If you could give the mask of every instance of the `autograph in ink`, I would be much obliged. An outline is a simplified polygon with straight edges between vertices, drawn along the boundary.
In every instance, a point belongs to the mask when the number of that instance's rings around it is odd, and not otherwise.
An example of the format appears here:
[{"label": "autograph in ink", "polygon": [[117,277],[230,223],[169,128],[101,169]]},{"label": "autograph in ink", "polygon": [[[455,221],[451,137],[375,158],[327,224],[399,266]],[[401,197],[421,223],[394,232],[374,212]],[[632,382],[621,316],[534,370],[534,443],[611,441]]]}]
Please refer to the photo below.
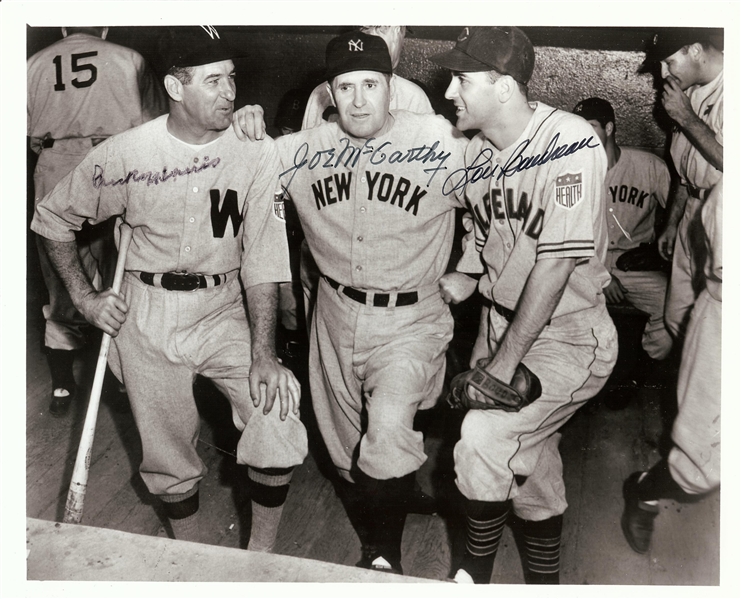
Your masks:
[{"label": "autograph in ink", "polygon": [[129,171],[127,175],[118,179],[114,178],[107,180],[104,177],[104,169],[99,165],[95,164],[92,180],[93,187],[96,189],[109,186],[127,185],[131,182],[140,183],[144,183],[148,186],[153,184],[156,185],[170,180],[174,181],[177,177],[200,172],[208,168],[216,168],[221,160],[220,158],[210,159],[206,155],[201,164],[197,166],[191,166],[181,169],[176,167],[168,171],[168,167],[163,167],[161,171],[148,171],[140,173],[137,169]]},{"label": "autograph in ink", "polygon": [[413,163],[417,162],[432,165],[422,171],[430,175],[427,185],[429,186],[438,172],[447,170],[445,163],[452,153],[439,150],[440,141],[435,142],[430,146],[424,145],[404,150],[392,150],[391,142],[387,141],[374,148],[372,144],[376,138],[370,138],[365,141],[362,147],[353,146],[348,138],[342,138],[338,141],[344,146],[316,151],[309,158],[309,145],[305,142],[298,148],[293,160],[293,166],[281,173],[280,178],[291,174],[284,188],[288,189],[296,173],[303,168],[311,170],[318,168],[331,169],[341,167],[355,167],[361,156],[370,154],[369,163],[376,166],[386,163],[392,164],[401,163]]},{"label": "autograph in ink", "polygon": [[504,165],[493,164],[493,152],[491,148],[484,148],[470,165],[452,172],[443,183],[442,194],[447,195],[463,189],[467,184],[496,177],[497,182],[504,177],[508,177],[522,171],[543,165],[549,162],[561,159],[585,148],[593,149],[600,146],[596,143],[592,143],[594,137],[584,138],[580,141],[569,144],[558,145],[560,134],[556,133],[550,141],[542,154],[534,154],[530,156],[523,155],[532,140],[527,139],[517,146]]}]

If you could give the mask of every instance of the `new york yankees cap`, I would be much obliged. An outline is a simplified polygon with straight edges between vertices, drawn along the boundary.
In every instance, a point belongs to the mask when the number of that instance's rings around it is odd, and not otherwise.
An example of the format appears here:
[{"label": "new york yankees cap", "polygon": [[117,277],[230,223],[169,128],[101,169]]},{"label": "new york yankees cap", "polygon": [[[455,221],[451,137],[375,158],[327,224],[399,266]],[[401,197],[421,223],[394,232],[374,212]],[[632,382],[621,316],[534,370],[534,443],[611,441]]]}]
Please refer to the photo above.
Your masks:
[{"label": "new york yankees cap", "polygon": [[597,97],[593,97],[582,100],[574,107],[573,112],[586,120],[597,120],[604,128],[609,121],[615,124],[615,114],[612,105],[606,100]]},{"label": "new york yankees cap", "polygon": [[718,50],[722,51],[724,47],[724,32],[722,28],[680,27],[664,27],[656,30],[646,46],[646,58],[644,65],[650,66],[667,58],[686,46],[696,43],[710,43]]},{"label": "new york yankees cap", "polygon": [[164,56],[165,70],[175,67],[184,68],[204,65],[231,59],[238,56],[238,52],[228,44],[215,27],[211,26],[186,26],[169,28],[168,34],[162,41],[162,48]]},{"label": "new york yankees cap", "polygon": [[326,47],[326,79],[330,82],[338,75],[354,71],[374,71],[389,74],[393,72],[391,60],[387,44],[381,37],[364,33],[359,31],[353,31],[341,35],[332,39]]},{"label": "new york yankees cap", "polygon": [[509,75],[521,84],[527,84],[533,72],[535,62],[533,44],[521,29],[509,26],[495,27],[465,27],[458,37],[455,47],[449,51],[432,56],[430,60],[442,67],[456,72],[477,72],[494,70],[504,75]]}]

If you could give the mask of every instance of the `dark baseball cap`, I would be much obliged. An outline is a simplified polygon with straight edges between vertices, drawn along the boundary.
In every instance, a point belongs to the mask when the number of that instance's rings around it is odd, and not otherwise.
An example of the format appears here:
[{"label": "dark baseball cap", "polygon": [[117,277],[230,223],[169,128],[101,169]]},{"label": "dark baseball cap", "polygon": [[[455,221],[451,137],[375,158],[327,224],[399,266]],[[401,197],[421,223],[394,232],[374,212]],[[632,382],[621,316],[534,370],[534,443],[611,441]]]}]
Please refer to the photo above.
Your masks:
[{"label": "dark baseball cap", "polygon": [[433,56],[429,59],[448,70],[462,72],[474,72],[494,70],[504,75],[509,75],[521,84],[527,84],[533,72],[535,60],[532,43],[522,30],[517,27],[465,27],[458,37],[455,47],[449,51]]},{"label": "dark baseball cap", "polygon": [[665,27],[657,30],[646,45],[646,59],[643,65],[651,65],[661,61],[672,55],[682,48],[695,43],[710,43],[718,50],[722,51],[724,46],[724,30],[720,28],[707,28]]},{"label": "dark baseball cap", "polygon": [[572,112],[587,120],[595,120],[599,122],[603,128],[610,122],[615,123],[615,114],[612,105],[607,101],[597,97],[581,100],[574,108]]},{"label": "dark baseball cap", "polygon": [[173,27],[169,29],[168,34],[162,44],[163,51],[165,58],[165,67],[167,71],[173,67],[185,68],[214,63],[235,58],[239,54],[226,41],[214,26],[189,26],[187,27]]},{"label": "dark baseball cap", "polygon": [[364,33],[360,31],[352,31],[332,39],[326,47],[326,79],[330,82],[338,75],[354,71],[374,71],[388,74],[392,74],[393,70],[387,43],[381,37]]}]

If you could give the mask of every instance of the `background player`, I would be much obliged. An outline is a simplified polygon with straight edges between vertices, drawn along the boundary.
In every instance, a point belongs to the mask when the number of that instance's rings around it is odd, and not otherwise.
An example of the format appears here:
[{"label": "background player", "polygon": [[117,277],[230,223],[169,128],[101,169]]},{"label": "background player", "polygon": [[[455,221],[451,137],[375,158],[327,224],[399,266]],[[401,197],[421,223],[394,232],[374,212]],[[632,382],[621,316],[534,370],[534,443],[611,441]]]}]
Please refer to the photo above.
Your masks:
[{"label": "background player", "polygon": [[704,263],[706,256],[700,219],[700,208],[715,183],[720,179],[723,169],[723,30],[697,28],[691,29],[669,28],[656,34],[648,51],[647,60],[648,65],[660,65],[664,85],[661,100],[666,112],[676,125],[672,136],[670,154],[681,181],[672,200],[665,230],[659,238],[659,250],[666,259],[674,258],[665,315],[667,326],[675,337],[682,334],[694,300],[704,286]]},{"label": "background player", "polygon": [[[655,242],[655,219],[658,207],[664,207],[670,190],[670,174],[663,160],[649,152],[618,146],[615,139],[616,125],[614,110],[610,103],[600,98],[588,98],[578,103],[572,111],[589,122],[605,148],[608,169],[605,181],[608,242],[606,266],[612,278],[604,292],[608,304],[627,303],[650,315],[643,334],[642,346],[652,360],[664,360],[672,349],[672,338],[664,325],[664,307],[667,285],[667,276],[662,270],[619,270],[615,264],[627,251]],[[645,373],[652,369],[650,361],[643,361]]]},{"label": "background player", "polygon": [[[193,395],[193,383],[197,373],[211,379],[231,403],[234,423],[242,433],[237,446],[237,463],[247,464],[252,502],[252,526],[248,550],[271,551],[293,469],[307,454],[306,431],[297,416],[301,391],[294,376],[277,361],[274,345],[278,282],[290,279],[285,225],[273,203],[281,164],[273,141],[242,143],[230,128],[235,93],[233,52],[212,27],[178,29],[167,45],[169,70],[164,79],[171,113],[113,138],[98,146],[38,204],[32,228],[43,237],[49,255],[82,315],[114,337],[108,361],[116,376],[126,384],[142,443],[140,473],[150,492],[161,499],[176,538],[199,542],[199,483],[207,471],[196,450],[200,421]],[[134,230],[121,298],[109,290],[96,294],[79,263],[73,234],[86,220],[94,223],[122,214]],[[248,321],[242,296],[241,279],[247,301]]]},{"label": "background player", "polygon": [[[526,551],[526,583],[559,583],[562,514],[567,507],[559,451],[559,428],[606,383],[617,357],[616,331],[608,314],[602,290],[610,278],[603,265],[607,245],[603,204],[606,156],[590,125],[576,116],[527,99],[527,85],[534,67],[534,50],[528,37],[517,27],[465,27],[452,50],[432,57],[433,62],[453,72],[445,97],[455,102],[459,130],[481,130],[466,148],[466,170],[452,175],[457,186],[464,189],[476,229],[457,268],[461,272],[482,273],[478,288],[492,306],[484,314],[471,364],[486,358],[486,372],[508,384],[521,361],[541,380],[543,396],[517,413],[498,410],[469,410],[462,423],[461,438],[454,449],[456,483],[463,496],[467,523],[466,553],[457,565],[456,581],[488,584],[502,532],[511,508]],[[533,166],[531,157],[544,157],[551,147],[550,159]],[[480,394],[469,386],[467,391],[479,399]],[[564,153],[573,144],[580,149]]]},{"label": "background player", "polygon": [[[64,38],[32,56],[27,62],[27,92],[28,132],[31,147],[39,156],[34,173],[35,201],[39,201],[68,173],[79,164],[90,149],[108,137],[139,125],[165,112],[166,102],[160,83],[136,51],[105,41],[108,27],[62,28]],[[39,242],[39,254],[42,273],[49,296],[49,304],[43,307],[46,323],[44,343],[52,378],[51,415],[58,416],[66,414],[77,390],[73,372],[73,351],[84,347],[87,323],[75,308],[62,282],[56,274]],[[78,235],[78,248],[84,269],[98,290],[111,283],[115,252],[110,227],[100,226],[95,228],[86,227]]]},{"label": "background player", "polygon": [[453,239],[456,207],[462,206],[454,195],[441,192],[445,173],[461,167],[466,139],[441,117],[388,110],[395,88],[387,45],[379,37],[352,31],[330,41],[326,53],[328,88],[338,109],[339,121],[278,139],[284,168],[283,184],[295,203],[310,249],[321,272],[315,312],[311,322],[310,377],[312,399],[319,427],[332,459],[345,482],[341,486],[349,516],[362,540],[363,556],[358,566],[401,572],[401,539],[416,472],[426,459],[422,434],[412,429],[416,410],[434,406],[440,394],[445,373],[445,352],[453,332],[453,320],[439,293],[438,282],[447,267]]}]

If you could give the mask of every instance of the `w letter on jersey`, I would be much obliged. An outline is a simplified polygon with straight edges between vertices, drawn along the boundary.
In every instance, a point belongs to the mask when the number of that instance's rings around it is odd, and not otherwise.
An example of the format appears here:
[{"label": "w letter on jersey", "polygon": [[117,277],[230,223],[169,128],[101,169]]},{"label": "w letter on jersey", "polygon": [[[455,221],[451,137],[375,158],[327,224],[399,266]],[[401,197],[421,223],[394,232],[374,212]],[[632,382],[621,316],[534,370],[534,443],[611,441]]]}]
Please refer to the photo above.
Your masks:
[{"label": "w letter on jersey", "polygon": [[216,238],[223,238],[229,218],[232,222],[233,232],[235,238],[244,217],[240,213],[237,193],[233,190],[227,188],[224,198],[223,204],[220,209],[219,205],[220,201],[220,195],[219,190],[210,189],[211,209],[211,219],[213,235]]},{"label": "w letter on jersey", "polygon": [[582,173],[573,174],[568,173],[557,177],[555,189],[555,200],[556,204],[568,209],[572,208],[580,202],[582,198]]}]

